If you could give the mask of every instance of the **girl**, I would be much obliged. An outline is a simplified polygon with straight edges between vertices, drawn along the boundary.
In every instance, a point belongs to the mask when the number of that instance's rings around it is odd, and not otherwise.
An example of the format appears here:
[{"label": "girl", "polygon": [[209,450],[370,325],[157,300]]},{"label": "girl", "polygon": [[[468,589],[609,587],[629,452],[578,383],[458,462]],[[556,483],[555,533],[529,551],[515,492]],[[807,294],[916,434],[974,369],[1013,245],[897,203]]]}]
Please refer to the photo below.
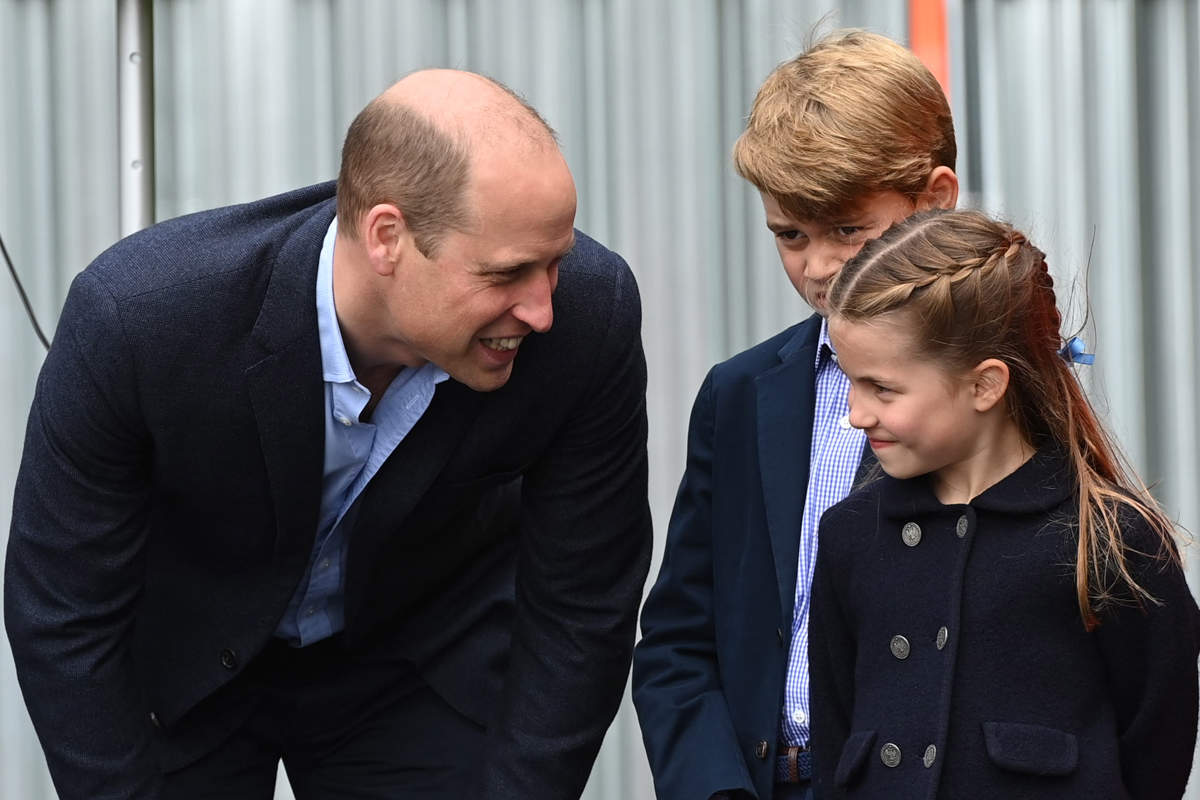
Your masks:
[{"label": "girl", "polygon": [[1043,253],[1012,228],[975,212],[926,212],[892,228],[845,266],[830,293],[830,332],[840,365],[851,381],[849,423],[864,430],[885,475],[829,510],[822,519],[809,625],[816,797],[885,798],[1055,798],[1178,798],[1187,782],[1197,730],[1197,661],[1200,615],[1183,577],[1172,525],[1134,475],[1124,467],[1063,356],[1054,291]]}]

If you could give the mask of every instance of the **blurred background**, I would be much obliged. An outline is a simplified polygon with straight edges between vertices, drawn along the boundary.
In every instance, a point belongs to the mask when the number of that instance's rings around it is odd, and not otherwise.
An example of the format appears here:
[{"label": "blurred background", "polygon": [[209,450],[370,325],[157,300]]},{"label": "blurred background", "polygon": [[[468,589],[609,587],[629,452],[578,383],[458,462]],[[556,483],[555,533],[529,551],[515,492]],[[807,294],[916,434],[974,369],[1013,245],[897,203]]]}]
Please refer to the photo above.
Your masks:
[{"label": "blurred background", "polygon": [[[815,33],[846,26],[866,27],[912,45],[942,78],[951,96],[959,142],[960,203],[1007,217],[1045,250],[1072,328],[1083,326],[1096,366],[1082,369],[1093,399],[1158,497],[1187,530],[1200,531],[1197,323],[1200,247],[1200,6],[1194,0],[156,0],[144,2],[153,20],[154,217],[159,220],[335,177],[344,128],[367,101],[409,70],[438,65],[491,74],[525,96],[558,131],[579,188],[578,226],[627,257],[641,285],[649,371],[651,499],[656,529],[654,576],[683,459],[689,406],[708,366],[809,315],[783,275],[756,193],[735,175],[728,157],[758,85],[777,63],[798,53]],[[0,0],[0,231],[49,336],[72,277],[122,234],[120,181],[133,166],[119,156],[118,69],[129,57],[118,49],[118,0]],[[6,537],[27,409],[43,354],[10,279],[0,278],[0,422],[0,545]],[[25,713],[6,640],[0,644],[0,798],[54,798],[39,746]],[[585,796],[589,800],[654,797],[635,718],[627,699],[607,738]],[[1188,578],[1200,577],[1191,546]],[[283,779],[277,797],[292,797]]]}]

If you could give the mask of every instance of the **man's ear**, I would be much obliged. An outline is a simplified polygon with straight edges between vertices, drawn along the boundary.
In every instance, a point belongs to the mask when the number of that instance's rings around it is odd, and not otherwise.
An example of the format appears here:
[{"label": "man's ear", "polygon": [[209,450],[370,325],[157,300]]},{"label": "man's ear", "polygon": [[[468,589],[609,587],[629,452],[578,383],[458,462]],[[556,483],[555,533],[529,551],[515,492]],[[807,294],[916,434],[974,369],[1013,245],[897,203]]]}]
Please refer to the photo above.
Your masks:
[{"label": "man's ear", "polygon": [[388,275],[392,274],[408,248],[412,245],[412,237],[402,213],[394,204],[376,204],[364,214],[361,227],[363,244],[373,269],[378,275]]},{"label": "man's ear", "polygon": [[969,377],[975,409],[980,412],[985,412],[989,410],[1002,400],[1006,394],[1010,378],[1010,372],[1006,363],[996,358],[990,358],[982,361],[971,370]]},{"label": "man's ear", "polygon": [[959,187],[959,183],[956,173],[950,168],[946,166],[938,166],[929,175],[924,192],[919,196],[916,206],[916,211],[923,211],[935,208],[948,209],[954,208],[957,202]]}]

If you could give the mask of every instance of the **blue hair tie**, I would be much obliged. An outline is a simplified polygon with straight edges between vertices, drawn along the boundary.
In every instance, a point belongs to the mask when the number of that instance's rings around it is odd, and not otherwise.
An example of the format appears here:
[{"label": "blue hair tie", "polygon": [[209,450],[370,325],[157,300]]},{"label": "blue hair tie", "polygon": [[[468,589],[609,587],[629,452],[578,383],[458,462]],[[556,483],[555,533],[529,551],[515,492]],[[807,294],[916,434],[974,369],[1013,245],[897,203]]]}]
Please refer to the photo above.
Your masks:
[{"label": "blue hair tie", "polygon": [[1060,356],[1069,363],[1073,363],[1089,365],[1094,364],[1095,356],[1092,354],[1084,352],[1086,345],[1079,337],[1071,337],[1059,352]]}]

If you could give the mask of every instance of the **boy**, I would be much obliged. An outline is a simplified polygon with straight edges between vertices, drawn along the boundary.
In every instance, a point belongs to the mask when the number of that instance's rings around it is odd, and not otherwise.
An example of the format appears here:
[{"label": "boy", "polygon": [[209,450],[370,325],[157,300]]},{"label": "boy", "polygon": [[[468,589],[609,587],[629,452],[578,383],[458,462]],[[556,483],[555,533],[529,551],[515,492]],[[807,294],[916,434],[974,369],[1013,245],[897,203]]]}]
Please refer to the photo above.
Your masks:
[{"label": "boy", "polygon": [[956,148],[949,106],[937,81],[910,51],[884,37],[858,30],[829,35],[798,57],[777,67],[759,89],[745,130],[733,149],[737,171],[758,189],[788,278],[817,314],[713,368],[700,388],[691,417],[686,468],[671,517],[661,571],[642,612],[642,632],[633,665],[633,696],[660,800],[757,797],[761,800],[810,798],[807,637],[809,595],[820,514],[850,491],[864,452],[864,435],[848,425],[847,382],[833,358],[825,321],[827,288],[842,265],[868,240],[919,209],[954,206],[957,199]]}]

